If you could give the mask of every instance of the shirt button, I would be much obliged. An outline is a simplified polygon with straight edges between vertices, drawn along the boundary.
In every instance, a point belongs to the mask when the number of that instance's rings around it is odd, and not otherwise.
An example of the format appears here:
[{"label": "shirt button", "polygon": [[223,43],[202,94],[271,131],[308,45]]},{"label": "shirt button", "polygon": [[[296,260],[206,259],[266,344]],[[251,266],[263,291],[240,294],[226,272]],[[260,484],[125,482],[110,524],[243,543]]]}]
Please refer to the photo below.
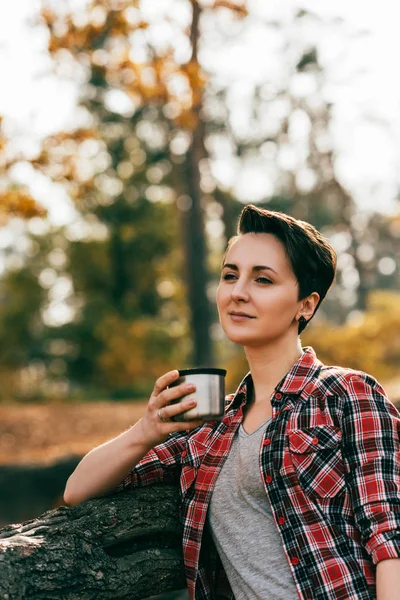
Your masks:
[{"label": "shirt button", "polygon": [[185,458],[187,456],[187,452],[188,451],[184,450],[181,455],[182,458]]},{"label": "shirt button", "polygon": [[282,399],[282,394],[279,392],[275,394],[275,399],[280,400]]},{"label": "shirt button", "polygon": [[298,557],[293,557],[291,560],[292,565],[296,566],[297,565],[299,564],[299,560]]},{"label": "shirt button", "polygon": [[279,517],[278,519],[278,523],[281,525],[285,524],[285,518],[283,517]]},{"label": "shirt button", "polygon": [[271,442],[270,438],[268,438],[264,440],[263,445],[267,446],[267,444],[268,446]]},{"label": "shirt button", "polygon": [[318,437],[314,437],[312,440],[312,444],[315,445],[316,445],[320,442],[319,441]]},{"label": "shirt button", "polygon": [[268,474],[265,478],[266,483],[268,484],[272,482],[272,477],[269,475]]}]

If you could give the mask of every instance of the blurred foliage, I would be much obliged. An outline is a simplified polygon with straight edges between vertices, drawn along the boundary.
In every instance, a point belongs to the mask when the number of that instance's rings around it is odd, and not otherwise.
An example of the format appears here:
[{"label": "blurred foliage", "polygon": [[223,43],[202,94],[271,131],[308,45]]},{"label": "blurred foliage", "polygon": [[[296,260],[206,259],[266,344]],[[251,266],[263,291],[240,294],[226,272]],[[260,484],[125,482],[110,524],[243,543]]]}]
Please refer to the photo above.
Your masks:
[{"label": "blurred foliage", "polygon": [[320,360],[326,364],[342,365],[370,373],[382,382],[386,382],[398,378],[400,359],[400,316],[399,312],[400,292],[377,290],[369,293],[366,311],[346,325],[337,327],[327,323],[306,329],[302,337],[303,343],[314,347]]},{"label": "blurred foliage", "polygon": [[3,120],[0,115],[0,226],[4,226],[11,217],[20,217],[24,219],[28,219],[34,217],[45,217],[47,212],[41,205],[37,203],[24,186],[18,185],[12,181],[8,175],[9,169],[13,162],[10,157],[7,138],[3,130]]},{"label": "blurred foliage", "polygon": [[[267,176],[265,192],[261,183],[258,204],[310,221],[329,238],[339,253],[337,281],[303,339],[310,335],[323,360],[355,366],[378,373],[381,365],[349,347],[363,344],[363,329],[353,325],[362,314],[383,324],[390,311],[373,308],[373,289],[399,290],[400,217],[362,213],[336,175],[334,145],[331,130],[332,106],[325,100],[325,77],[315,45],[298,39],[292,32],[319,18],[304,9],[293,16],[293,23],[256,23],[268,34],[281,35],[285,76],[256,83],[238,112],[231,92],[241,81],[222,81],[202,67],[201,50],[224,49],[240,30],[250,34],[255,24],[244,3],[219,0],[213,3],[180,0],[181,13],[157,11],[151,19],[144,16],[143,3],[124,0],[91,0],[78,8],[44,2],[40,24],[49,30],[49,50],[56,74],[80,82],[79,109],[74,130],[56,132],[43,140],[37,156],[28,159],[34,169],[68,192],[78,213],[75,221],[59,229],[48,223],[27,190],[16,187],[9,170],[25,157],[11,156],[4,136],[0,140],[0,163],[6,188],[0,188],[0,214],[35,217],[22,229],[17,219],[1,232],[4,268],[0,283],[0,329],[1,399],[13,395],[20,399],[79,397],[125,397],[144,394],[151,389],[155,378],[168,369],[189,366],[196,360],[228,367],[228,388],[235,388],[247,369],[242,353],[222,339],[212,299],[219,276],[220,260],[226,241],[235,233],[237,219],[246,198],[216,176],[222,159],[239,173],[250,167]],[[371,356],[385,364],[389,378],[392,364],[379,353],[380,340],[373,336]],[[167,42],[159,33],[161,25],[170,29]],[[331,353],[337,347],[349,353],[336,357]],[[391,335],[399,330],[394,320]],[[333,343],[342,336],[346,344]]]},{"label": "blurred foliage", "polygon": [[140,202],[135,205],[134,220],[136,227],[122,226],[126,231],[115,240],[112,235],[101,241],[89,238],[79,239],[77,229],[54,229],[46,235],[31,235],[22,267],[8,273],[0,282],[0,290],[3,300],[0,312],[0,364],[16,371],[16,375],[2,391],[3,398],[11,395],[14,384],[14,395],[27,400],[42,397],[61,397],[83,387],[97,397],[125,391],[125,395],[139,394],[154,381],[154,374],[176,366],[176,361],[189,353],[186,340],[184,294],[179,274],[182,258],[178,249],[171,248],[177,235],[169,206]]},{"label": "blurred foliage", "polygon": [[[146,19],[142,3],[123,0],[90,0],[81,11],[64,12],[45,4],[41,16],[50,34],[49,51],[60,70],[72,64],[83,73],[85,84],[82,88],[81,107],[86,109],[88,126],[69,133],[62,132],[47,139],[42,151],[34,162],[34,166],[68,187],[81,213],[92,213],[108,227],[123,219],[125,224],[133,221],[127,207],[141,197],[152,203],[174,203],[181,212],[181,246],[184,250],[184,280],[186,281],[191,335],[193,340],[192,359],[197,363],[212,359],[212,346],[208,333],[211,323],[209,304],[206,293],[209,276],[206,261],[207,252],[204,228],[203,194],[200,183],[200,162],[206,157],[203,100],[207,78],[198,59],[198,49],[200,42],[200,18],[216,12],[229,13],[232,19],[243,19],[247,13],[244,2],[217,1],[204,6],[199,2],[182,2],[180,8],[190,9],[174,20],[167,10],[162,18]],[[159,28],[162,24],[170,26],[170,35],[176,36],[186,49],[185,58],[178,58],[174,39],[164,42]]]},{"label": "blurred foliage", "polygon": [[41,342],[40,332],[42,328],[40,324],[39,312],[45,296],[44,291],[33,273],[25,269],[9,273],[6,282],[0,282],[0,338],[2,342],[0,346],[0,361],[1,399],[8,399],[14,397],[17,390],[24,388],[24,381],[30,370],[36,371],[34,364],[39,359]]},{"label": "blurred foliage", "polygon": [[[115,390],[125,384],[126,389],[130,390],[132,381],[138,382],[135,392],[140,395],[140,381],[144,389],[149,380],[155,381],[166,370],[175,368],[182,361],[182,346],[178,343],[174,343],[174,336],[165,324],[165,319],[142,319],[132,322],[124,322],[115,317],[106,322],[102,322],[99,334],[105,336],[104,342],[105,348],[99,358],[99,364],[101,376],[108,386],[114,386]],[[177,334],[180,338],[182,333],[178,328]],[[113,335],[108,335],[111,330]]]},{"label": "blurred foliage", "polygon": [[9,188],[8,190],[0,192],[0,225],[4,225],[10,217],[20,217],[27,219],[37,216],[44,217],[47,211],[37,203],[34,199],[22,186],[19,186],[14,188]]}]

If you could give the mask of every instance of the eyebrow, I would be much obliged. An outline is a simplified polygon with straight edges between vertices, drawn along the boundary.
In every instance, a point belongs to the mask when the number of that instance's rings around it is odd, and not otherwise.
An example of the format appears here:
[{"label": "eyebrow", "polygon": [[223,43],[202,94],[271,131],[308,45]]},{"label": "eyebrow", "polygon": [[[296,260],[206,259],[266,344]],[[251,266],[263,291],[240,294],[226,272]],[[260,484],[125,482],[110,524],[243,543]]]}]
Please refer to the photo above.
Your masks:
[{"label": "eyebrow", "polygon": [[[273,272],[277,275],[279,274],[271,267],[264,265],[257,265],[252,267],[252,271],[258,272],[264,270],[268,270]],[[229,263],[225,263],[222,268],[228,268],[232,270],[239,271],[237,265]]]}]

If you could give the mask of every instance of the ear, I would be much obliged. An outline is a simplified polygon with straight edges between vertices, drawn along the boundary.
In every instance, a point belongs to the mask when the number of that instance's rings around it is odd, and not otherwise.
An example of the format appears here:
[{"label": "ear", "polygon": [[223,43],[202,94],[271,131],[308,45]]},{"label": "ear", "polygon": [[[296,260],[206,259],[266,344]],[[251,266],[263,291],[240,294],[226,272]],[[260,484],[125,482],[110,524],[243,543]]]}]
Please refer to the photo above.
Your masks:
[{"label": "ear", "polygon": [[318,292],[314,292],[308,296],[301,301],[298,312],[296,316],[296,321],[302,316],[308,321],[311,319],[314,313],[320,299]]}]

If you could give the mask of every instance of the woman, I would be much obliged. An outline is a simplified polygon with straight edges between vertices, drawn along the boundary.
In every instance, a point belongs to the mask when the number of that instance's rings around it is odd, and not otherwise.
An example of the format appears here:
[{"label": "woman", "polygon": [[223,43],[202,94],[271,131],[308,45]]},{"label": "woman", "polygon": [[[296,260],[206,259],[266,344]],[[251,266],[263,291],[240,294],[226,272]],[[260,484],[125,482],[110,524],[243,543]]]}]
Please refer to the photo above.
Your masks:
[{"label": "woman", "polygon": [[232,598],[241,599],[306,600],[400,600],[400,497],[399,414],[377,382],[368,374],[344,368],[323,366],[311,348],[301,348],[299,335],[318,309],[335,277],[336,252],[313,226],[280,213],[248,205],[241,214],[237,236],[230,241],[224,257],[217,301],[221,325],[230,340],[243,346],[250,369],[235,394],[230,397],[224,418],[219,422],[173,422],[171,417],[195,405],[184,398],[176,405],[169,402],[194,390],[190,384],[167,388],[179,376],[177,371],[168,372],[157,380],[144,417],[124,434],[89,452],[68,480],[64,498],[69,504],[130,487],[179,478],[182,498],[183,550],[190,599]]}]

